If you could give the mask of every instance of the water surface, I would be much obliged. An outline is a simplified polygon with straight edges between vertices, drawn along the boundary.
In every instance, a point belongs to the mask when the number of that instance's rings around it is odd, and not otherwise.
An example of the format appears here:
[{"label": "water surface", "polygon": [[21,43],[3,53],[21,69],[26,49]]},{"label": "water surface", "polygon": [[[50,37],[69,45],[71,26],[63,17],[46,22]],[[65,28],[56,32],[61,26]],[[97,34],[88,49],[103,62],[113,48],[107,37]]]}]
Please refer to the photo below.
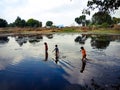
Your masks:
[{"label": "water surface", "polygon": [[[20,36],[22,35],[16,36],[0,37],[0,89],[5,90],[82,90],[80,89],[91,90],[97,89],[102,90],[115,90],[113,89],[119,90],[120,88],[120,35],[95,35],[79,34],[73,33],[75,34],[56,34],[44,35]],[[88,59],[86,63],[85,69],[82,74],[80,71],[82,66],[80,47],[83,45],[87,52],[87,57]],[[56,43],[57,44],[60,52],[60,56],[58,61],[56,64],[55,59],[55,54],[52,52],[55,47]],[[45,59],[44,42],[48,43],[48,58],[46,61]]]}]

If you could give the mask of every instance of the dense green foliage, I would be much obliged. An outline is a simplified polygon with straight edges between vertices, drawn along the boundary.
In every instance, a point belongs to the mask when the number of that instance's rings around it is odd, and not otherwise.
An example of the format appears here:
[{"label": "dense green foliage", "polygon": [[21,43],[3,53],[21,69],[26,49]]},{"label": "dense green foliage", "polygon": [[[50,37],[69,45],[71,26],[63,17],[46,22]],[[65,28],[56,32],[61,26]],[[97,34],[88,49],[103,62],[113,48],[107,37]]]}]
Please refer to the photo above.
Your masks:
[{"label": "dense green foliage", "polygon": [[85,15],[81,15],[81,16],[75,18],[75,22],[80,25],[81,23],[82,25],[83,26],[88,25],[90,22],[90,20],[86,20],[86,16]]},{"label": "dense green foliage", "polygon": [[[21,17],[17,17],[15,21],[15,22],[9,24],[8,26],[11,27],[42,27],[42,22],[38,22],[40,21],[34,19],[30,19],[26,22],[25,20],[20,18]],[[0,25],[2,25],[1,23]]]},{"label": "dense green foliage", "polygon": [[112,24],[112,19],[110,15],[106,12],[99,12],[95,13],[92,17],[92,24],[95,24],[100,25],[104,23],[108,24]]},{"label": "dense green foliage", "polygon": [[86,20],[86,26],[87,26],[92,22],[90,20]]},{"label": "dense green foliage", "polygon": [[100,10],[98,11],[107,12],[113,11],[119,8],[120,6],[120,0],[88,0],[87,6],[88,8],[93,10],[97,8],[98,9]]},{"label": "dense green foliage", "polygon": [[113,23],[116,24],[120,23],[120,18],[113,17]]},{"label": "dense green foliage", "polygon": [[46,26],[52,26],[53,24],[53,22],[51,21],[47,21],[46,24]]},{"label": "dense green foliage", "polygon": [[42,27],[42,22],[37,21],[39,20],[32,19],[30,19],[26,22],[27,26],[34,27]]},{"label": "dense green foliage", "polygon": [[26,21],[22,19],[19,17],[18,16],[14,23],[15,26],[20,27],[25,27],[26,25]]},{"label": "dense green foliage", "polygon": [[15,27],[15,24],[14,23],[10,23],[9,25],[8,23],[8,27]]},{"label": "dense green foliage", "polygon": [[0,18],[0,27],[6,27],[8,24],[6,20]]},{"label": "dense green foliage", "polygon": [[90,25],[93,25],[101,27],[107,27],[111,26],[109,27],[114,26],[111,24],[116,24],[120,23],[120,19],[115,17],[112,18],[110,15],[111,10],[112,12],[116,10],[120,7],[120,0],[88,0],[87,5],[88,8],[87,9],[83,9],[83,12],[81,13],[90,15],[91,10],[94,11],[92,10],[98,9],[98,11],[96,11],[96,12],[92,17],[92,21]]}]

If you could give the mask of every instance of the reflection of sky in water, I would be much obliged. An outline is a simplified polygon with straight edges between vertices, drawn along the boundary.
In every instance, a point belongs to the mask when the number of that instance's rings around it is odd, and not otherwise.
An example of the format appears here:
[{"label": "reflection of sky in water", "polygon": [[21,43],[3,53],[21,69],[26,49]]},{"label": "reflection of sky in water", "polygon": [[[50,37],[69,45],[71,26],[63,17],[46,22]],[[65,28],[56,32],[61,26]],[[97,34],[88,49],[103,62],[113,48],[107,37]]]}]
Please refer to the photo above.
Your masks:
[{"label": "reflection of sky in water", "polygon": [[[27,77],[28,73],[32,79],[32,77],[36,79],[37,79],[37,76],[40,80],[41,78],[45,79],[42,81],[41,79],[41,83],[46,82],[45,85],[46,83],[49,87],[48,83],[53,82],[51,83],[56,84],[52,81],[54,77],[64,79],[63,81],[66,81],[72,84],[86,85],[86,84],[91,86],[92,87],[91,83],[93,79],[97,82],[98,85],[102,87],[106,87],[105,85],[110,88],[111,88],[110,84],[120,84],[120,57],[120,42],[118,42],[114,40],[110,41],[110,43],[105,49],[101,49],[93,48],[91,45],[91,37],[88,37],[85,42],[85,44],[78,44],[80,43],[74,41],[74,39],[78,36],[82,36],[79,34],[54,34],[52,39],[50,39],[43,35],[43,39],[39,41],[41,42],[31,43],[28,41],[21,46],[16,42],[14,37],[9,37],[9,42],[5,44],[0,44],[0,70],[3,71],[5,70],[5,73],[4,73],[0,72],[1,77],[1,73],[4,74],[6,73],[8,74],[7,78],[9,79],[10,77],[9,75],[15,74],[19,82],[20,77],[22,83],[23,78],[29,79]],[[84,46],[87,52],[87,57],[88,59],[87,64],[83,73],[80,73],[81,65],[81,58],[80,47]],[[54,58],[54,54],[52,51],[54,48],[56,43],[58,45],[60,52],[60,58],[58,64],[55,64],[55,63],[52,58]],[[48,61],[44,62],[44,42],[47,42],[49,47],[48,54],[49,54]],[[18,73],[25,75],[23,77],[19,76],[18,78]],[[59,82],[63,83],[62,82],[62,80],[58,80],[57,84]],[[115,79],[112,82],[111,79]],[[50,80],[48,79],[53,78]]]}]

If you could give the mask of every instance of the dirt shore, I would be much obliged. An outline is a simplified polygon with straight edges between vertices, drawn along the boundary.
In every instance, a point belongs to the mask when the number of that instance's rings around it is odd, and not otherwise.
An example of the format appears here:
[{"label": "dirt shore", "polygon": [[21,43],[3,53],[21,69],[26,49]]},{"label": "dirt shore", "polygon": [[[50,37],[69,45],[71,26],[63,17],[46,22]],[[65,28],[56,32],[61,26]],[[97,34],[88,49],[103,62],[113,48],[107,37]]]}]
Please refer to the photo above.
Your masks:
[{"label": "dirt shore", "polygon": [[43,34],[51,34],[57,32],[61,31],[59,30],[61,29],[51,28],[18,28],[14,27],[16,28],[0,28],[0,36],[9,36],[22,35],[30,35]]},{"label": "dirt shore", "polygon": [[42,28],[44,27],[40,28],[31,28],[27,27],[23,28],[13,27],[8,27],[6,28],[0,28],[0,36],[9,36],[24,35],[41,35],[48,34],[59,33],[63,32],[61,33],[79,33],[94,34],[109,34],[120,35],[120,30],[107,29],[103,29],[91,30],[86,28],[76,27],[72,27],[58,28]]}]

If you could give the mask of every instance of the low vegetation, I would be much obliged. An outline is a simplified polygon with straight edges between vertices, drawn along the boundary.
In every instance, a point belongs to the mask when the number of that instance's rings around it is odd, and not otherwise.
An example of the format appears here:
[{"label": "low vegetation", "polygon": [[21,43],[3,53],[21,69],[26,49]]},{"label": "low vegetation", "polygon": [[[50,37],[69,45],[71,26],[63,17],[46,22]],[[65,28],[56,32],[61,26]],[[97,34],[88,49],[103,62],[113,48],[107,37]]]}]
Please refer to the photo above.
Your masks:
[{"label": "low vegetation", "polygon": [[45,28],[41,27],[37,28],[20,28],[16,27],[8,28],[9,27],[5,28],[0,28],[0,35],[10,35],[25,34],[44,34],[59,33],[83,33],[98,34],[120,34],[120,26],[118,26],[120,25],[116,26],[112,28],[105,28],[91,27],[71,27],[57,28],[53,27],[55,28]]}]

